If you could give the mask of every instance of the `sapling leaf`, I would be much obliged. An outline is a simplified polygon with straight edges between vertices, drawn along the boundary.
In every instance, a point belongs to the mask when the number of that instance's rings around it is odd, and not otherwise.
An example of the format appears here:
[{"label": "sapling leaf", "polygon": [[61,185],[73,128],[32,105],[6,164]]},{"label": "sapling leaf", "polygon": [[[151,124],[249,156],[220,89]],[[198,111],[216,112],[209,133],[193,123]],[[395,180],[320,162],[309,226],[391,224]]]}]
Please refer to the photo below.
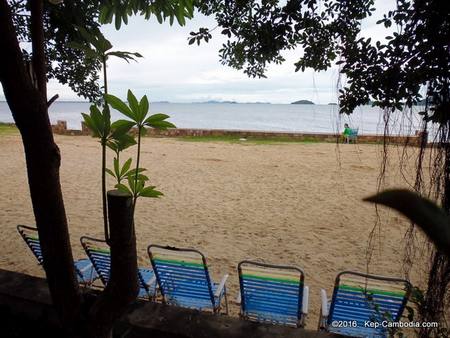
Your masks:
[{"label": "sapling leaf", "polygon": [[134,58],[139,57],[143,57],[142,55],[138,53],[134,53],[123,51],[112,51],[105,54],[108,56],[114,56],[120,58],[124,60],[128,63],[130,62],[130,60],[134,61],[138,61]]},{"label": "sapling leaf", "polygon": [[127,134],[115,135],[114,132],[111,136],[112,138],[108,141],[107,146],[115,152],[120,152],[136,144],[135,140],[131,135]]},{"label": "sapling leaf", "polygon": [[115,178],[117,178],[115,174],[110,169],[106,168],[105,169],[105,170],[107,173]]},{"label": "sapling leaf", "polygon": [[89,129],[90,129],[93,134],[93,137],[100,137],[99,133],[97,129],[92,120],[92,119],[88,114],[82,113],[83,119],[84,117],[84,122]]},{"label": "sapling leaf", "polygon": [[387,190],[376,195],[363,199],[366,201],[384,205],[394,209],[398,211],[410,219],[413,223],[417,224],[434,243],[438,249],[445,253],[450,257],[450,218],[444,211],[431,201],[411,191],[400,189]]},{"label": "sapling leaf", "polygon": [[122,168],[120,173],[120,177],[123,177],[127,172],[130,168],[132,162],[132,158],[129,158],[124,164]]},{"label": "sapling leaf", "polygon": [[161,113],[156,113],[158,114],[154,114],[148,117],[145,122],[147,123],[148,122],[159,121],[164,120],[170,117],[171,116]]},{"label": "sapling leaf", "polygon": [[145,197],[156,198],[160,196],[163,196],[163,193],[154,189],[156,187],[152,186],[148,186],[150,187],[145,187],[145,188],[141,190],[139,196]]},{"label": "sapling leaf", "polygon": [[140,110],[139,104],[135,96],[130,89],[127,93],[127,98],[129,106],[134,116],[133,121],[137,123],[141,122],[140,115],[141,115]]},{"label": "sapling leaf", "polygon": [[99,49],[104,53],[109,50],[113,47],[109,40],[106,39],[103,34],[99,31],[95,34],[96,39],[97,38]]},{"label": "sapling leaf", "polygon": [[120,177],[120,168],[119,161],[115,156],[113,161],[115,176],[118,177]]},{"label": "sapling leaf", "polygon": [[147,114],[149,110],[149,103],[148,99],[146,95],[144,95],[141,99],[139,103],[139,108],[142,115],[142,120],[144,120],[145,119]]},{"label": "sapling leaf", "polygon": [[112,138],[117,139],[128,132],[131,128],[135,126],[135,123],[131,121],[125,120],[117,120],[111,125],[111,129],[113,130],[112,134]]},{"label": "sapling leaf", "polygon": [[105,96],[105,100],[111,105],[111,107],[117,110],[121,113],[133,120],[134,120],[134,115],[128,106],[122,100],[115,96],[110,94],[106,94]]},{"label": "sapling leaf", "polygon": [[103,138],[104,136],[104,121],[103,116],[99,109],[95,105],[91,105],[90,108],[91,113],[90,116],[94,127],[97,131],[99,135],[99,137]]},{"label": "sapling leaf", "polygon": [[155,129],[164,130],[165,130],[169,128],[176,128],[176,126],[170,122],[168,121],[157,121],[147,124]]},{"label": "sapling leaf", "polygon": [[109,140],[106,144],[108,148],[109,148],[115,152],[117,153],[118,151],[118,145],[116,141],[114,140]]},{"label": "sapling leaf", "polygon": [[127,179],[128,183],[130,189],[133,194],[134,196],[136,192],[136,187],[135,180],[134,176],[127,175]]},{"label": "sapling leaf", "polygon": [[73,41],[67,43],[67,46],[73,49],[76,49],[82,51],[85,55],[86,58],[91,59],[98,59],[100,55],[93,49],[80,43]]},{"label": "sapling leaf", "polygon": [[152,115],[145,120],[145,125],[152,127],[152,128],[164,130],[168,128],[176,128],[175,125],[170,122],[166,121],[165,120],[170,117],[169,116],[165,114],[160,113]]},{"label": "sapling leaf", "polygon": [[[134,176],[136,172],[136,168],[135,168],[133,169],[132,169],[125,174],[128,176]],[[140,173],[147,170],[148,169],[142,168],[138,168],[137,172]]]},{"label": "sapling leaf", "polygon": [[116,184],[115,187],[116,188],[120,191],[127,193],[131,195],[133,195],[132,191],[125,185],[123,184]]},{"label": "sapling leaf", "polygon": [[137,195],[142,191],[145,185],[145,181],[138,178],[136,183],[136,187],[135,192]]},{"label": "sapling leaf", "polygon": [[[138,174],[137,177],[138,180],[143,181],[147,181],[150,179],[146,176],[141,174]],[[134,177],[136,177],[135,175]]]}]

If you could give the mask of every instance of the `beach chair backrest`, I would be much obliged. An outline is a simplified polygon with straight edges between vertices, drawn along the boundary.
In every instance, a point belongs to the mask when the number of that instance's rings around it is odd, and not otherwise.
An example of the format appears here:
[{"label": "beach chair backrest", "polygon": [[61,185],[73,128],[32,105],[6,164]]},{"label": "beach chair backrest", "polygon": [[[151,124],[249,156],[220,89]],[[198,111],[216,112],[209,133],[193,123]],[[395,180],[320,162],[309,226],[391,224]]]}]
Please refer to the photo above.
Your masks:
[{"label": "beach chair backrest", "polygon": [[39,264],[42,265],[43,263],[43,258],[39,239],[38,232],[37,228],[27,226],[23,225],[19,225],[18,224],[17,229],[19,233],[27,245],[31,250],[37,259]]},{"label": "beach chair backrest", "polygon": [[241,296],[241,315],[247,319],[262,322],[270,322],[276,324],[288,325],[297,327],[302,325],[302,304],[304,288],[304,273],[300,268],[289,266],[280,266],[248,261],[243,261],[238,264],[238,268]]},{"label": "beach chair backrest", "polygon": [[192,249],[185,249],[166,246],[153,245],[148,246],[148,252],[161,293],[166,303],[186,307],[200,309],[216,308],[214,295],[208,270],[205,256],[199,251]]},{"label": "beach chair backrest", "polygon": [[81,244],[92,263],[103,284],[106,286],[109,281],[110,277],[111,259],[109,246],[107,245],[106,241],[93,238],[85,236],[80,238]]},{"label": "beach chair backrest", "polygon": [[357,136],[358,134],[359,128],[352,128],[354,129],[350,129],[350,135],[348,136]]},{"label": "beach chair backrest", "polygon": [[[359,327],[364,327],[365,322],[399,321],[404,309],[410,293],[411,286],[409,282],[403,279],[370,275],[354,272],[345,271],[338,274],[336,279],[328,317],[328,326],[334,321],[355,321]],[[380,332],[386,329],[380,328]]]}]

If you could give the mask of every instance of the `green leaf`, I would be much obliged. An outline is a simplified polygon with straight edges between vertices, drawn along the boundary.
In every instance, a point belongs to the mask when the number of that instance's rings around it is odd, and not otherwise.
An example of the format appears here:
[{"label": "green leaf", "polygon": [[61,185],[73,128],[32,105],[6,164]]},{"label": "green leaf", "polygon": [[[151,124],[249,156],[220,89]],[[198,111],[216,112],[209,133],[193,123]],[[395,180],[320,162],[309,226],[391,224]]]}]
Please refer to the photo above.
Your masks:
[{"label": "green leaf", "polygon": [[145,171],[148,169],[142,168],[138,168],[137,172],[136,169],[133,169],[126,173],[127,176],[134,176],[136,172],[140,173]]},{"label": "green leaf", "polygon": [[127,134],[122,134],[124,135],[119,135],[119,136],[113,139],[113,140],[117,146],[117,150],[120,151],[122,151],[136,144],[136,140],[131,135]]},{"label": "green leaf", "polygon": [[121,26],[121,19],[122,19],[120,14],[116,12],[115,17],[115,26],[116,30],[119,30]]},{"label": "green leaf", "polygon": [[147,118],[146,122],[149,121],[164,120],[170,117],[171,116],[161,113],[157,113],[152,115]]},{"label": "green leaf", "polygon": [[163,196],[163,193],[154,189],[156,187],[152,186],[148,186],[150,187],[146,187],[141,190],[139,196],[153,198],[158,198],[159,196]]},{"label": "green leaf", "polygon": [[107,173],[115,178],[117,178],[115,174],[110,169],[106,168],[105,169],[105,170]]},{"label": "green leaf", "polygon": [[107,94],[105,95],[105,99],[111,106],[111,107],[117,110],[134,121],[134,115],[132,111],[130,109],[124,102],[114,95]]},{"label": "green leaf", "polygon": [[90,108],[91,113],[90,115],[93,125],[97,132],[99,136],[99,137],[103,138],[104,136],[104,121],[103,116],[99,109],[95,105],[91,105]]},{"label": "green leaf", "polygon": [[139,131],[141,136],[145,136],[147,134],[147,130],[144,126],[140,128]]},{"label": "green leaf", "polygon": [[134,196],[136,192],[136,190],[135,177],[130,175],[127,175],[127,179],[128,183],[130,189],[133,194]]},{"label": "green leaf", "polygon": [[143,190],[145,183],[145,181],[138,178],[136,184],[135,194],[138,195],[139,195],[139,193]]},{"label": "green leaf", "polygon": [[102,6],[100,10],[99,18],[99,22],[103,24],[107,23],[108,15],[109,17],[109,12],[111,9],[110,7],[106,6]]},{"label": "green leaf", "polygon": [[162,24],[163,20],[163,18],[160,12],[155,12],[157,13],[153,13],[156,15],[158,23],[161,24]]},{"label": "green leaf", "polygon": [[70,48],[82,51],[85,55],[87,58],[94,59],[99,59],[99,54],[94,50],[89,47],[77,42],[73,41],[67,43],[67,46]]},{"label": "green leaf", "polygon": [[137,100],[135,96],[130,89],[129,91],[128,89],[127,96],[128,103],[135,117],[134,121],[137,123],[141,122],[141,114],[138,101]]},{"label": "green leaf", "polygon": [[145,120],[145,125],[158,129],[164,130],[168,128],[175,128],[175,126],[170,122],[164,120],[170,117],[169,116],[165,114],[159,113],[157,114],[152,115]]},{"label": "green leaf", "polygon": [[118,159],[115,157],[114,156],[113,162],[115,175],[116,177],[120,177],[120,168],[119,170],[120,165]]},{"label": "green leaf", "polygon": [[445,253],[450,257],[450,218],[444,211],[431,201],[411,191],[400,189],[388,190],[373,196],[363,199],[366,201],[384,205],[394,209],[398,211],[410,219],[413,223],[417,224],[434,243],[438,249]]},{"label": "green leaf", "polygon": [[106,39],[103,34],[99,31],[96,33],[97,43],[99,47],[99,51],[101,51],[103,55],[104,54],[113,47],[109,40]]},{"label": "green leaf", "polygon": [[120,151],[118,149],[118,144],[116,140],[109,140],[106,144],[108,148],[109,148],[115,152],[116,152]]},{"label": "green leaf", "polygon": [[140,110],[142,115],[143,115],[142,119],[146,119],[145,118],[149,110],[149,103],[148,99],[146,95],[144,95],[141,99],[139,104],[139,108]]},{"label": "green leaf", "polygon": [[124,164],[122,168],[120,173],[120,177],[122,177],[127,173],[130,168],[132,162],[132,158],[129,158]]},{"label": "green leaf", "polygon": [[176,128],[175,125],[170,122],[166,121],[153,121],[155,122],[147,123],[147,125],[153,128],[161,130],[165,130],[169,128]]},{"label": "green leaf", "polygon": [[180,5],[175,12],[175,15],[180,26],[184,26],[186,22],[184,16],[184,7],[181,5]]},{"label": "green leaf", "polygon": [[116,188],[120,191],[127,193],[130,195],[133,195],[132,191],[125,185],[123,184],[116,184],[115,187]]},{"label": "green leaf", "polygon": [[82,113],[82,114],[84,121],[84,122],[89,129],[91,130],[93,137],[100,137],[98,130],[93,122],[91,118],[88,114]]},{"label": "green leaf", "polygon": [[134,53],[122,51],[112,51],[107,53],[107,56],[114,56],[122,59],[129,63],[129,60],[138,61],[134,58],[137,57],[143,57],[142,55],[138,53]]},{"label": "green leaf", "polygon": [[137,176],[137,180],[140,181],[148,181],[149,179],[146,175],[138,174]]},{"label": "green leaf", "polygon": [[130,121],[126,120],[116,120],[111,126],[112,131],[113,129],[112,136],[112,137],[116,139],[127,133],[129,130],[135,126],[135,122]]}]

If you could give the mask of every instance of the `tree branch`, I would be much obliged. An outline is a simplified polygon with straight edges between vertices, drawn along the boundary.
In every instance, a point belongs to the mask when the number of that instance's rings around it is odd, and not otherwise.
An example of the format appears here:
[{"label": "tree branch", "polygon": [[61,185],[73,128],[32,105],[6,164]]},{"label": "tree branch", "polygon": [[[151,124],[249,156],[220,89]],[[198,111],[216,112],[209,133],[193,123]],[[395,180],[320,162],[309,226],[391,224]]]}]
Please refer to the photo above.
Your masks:
[{"label": "tree branch", "polygon": [[58,93],[57,95],[56,93],[47,103],[47,107],[50,107],[59,97]]},{"label": "tree branch", "polygon": [[34,0],[30,1],[31,19],[31,28],[32,50],[33,54],[32,59],[33,63],[33,67],[37,80],[38,89],[41,95],[43,100],[47,101],[47,91],[46,64],[46,60],[44,47],[45,41],[44,37],[43,16],[43,0]]}]

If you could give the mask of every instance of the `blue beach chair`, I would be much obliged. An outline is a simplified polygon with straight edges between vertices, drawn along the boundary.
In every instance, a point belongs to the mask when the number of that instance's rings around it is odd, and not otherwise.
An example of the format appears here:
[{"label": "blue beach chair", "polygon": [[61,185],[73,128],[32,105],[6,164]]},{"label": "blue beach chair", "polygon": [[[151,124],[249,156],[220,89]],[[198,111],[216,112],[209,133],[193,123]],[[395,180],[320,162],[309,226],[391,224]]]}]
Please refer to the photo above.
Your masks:
[{"label": "blue beach chair", "polygon": [[223,300],[225,304],[225,312],[228,313],[228,308],[226,290],[225,285],[228,275],[224,275],[220,283],[217,284],[212,281],[209,274],[205,256],[199,251],[192,249],[185,249],[156,245],[149,245],[148,252],[164,303],[178,306],[217,313],[221,312]]},{"label": "blue beach chair", "polygon": [[321,316],[319,328],[323,330],[348,336],[378,338],[391,336],[389,330],[381,325],[382,321],[391,322],[396,322],[400,320],[411,290],[411,285],[407,280],[366,274],[355,272],[345,271],[338,274],[336,278],[333,294],[330,302],[327,298],[326,291],[321,289]]},{"label": "blue beach chair", "polygon": [[[18,225],[17,229],[19,233],[25,242],[37,259],[39,264],[42,265],[43,263],[43,259],[37,228],[27,226],[23,225]],[[77,276],[78,282],[87,286],[91,285],[98,277],[98,276],[89,259],[82,259],[74,262],[76,272]]]},{"label": "blue beach chair", "polygon": [[350,132],[345,138],[345,142],[348,143],[352,143],[350,142],[357,143],[359,128],[352,128],[351,130],[350,128]]},{"label": "blue beach chair", "polygon": [[[108,284],[110,277],[110,270],[111,264],[110,249],[106,242],[106,241],[85,236],[80,238],[81,244],[99,276],[101,281],[105,286]],[[155,299],[156,295],[156,279],[152,269],[139,268],[138,272],[139,288],[140,286],[138,297],[141,298],[147,298],[151,300]]]},{"label": "blue beach chair", "polygon": [[240,314],[242,318],[253,321],[298,327],[304,327],[306,317],[308,310],[308,301],[309,291],[308,287],[304,285],[304,274],[302,270],[297,267],[272,265],[249,261],[243,261],[238,264],[238,268],[240,287],[240,293],[238,297],[238,301],[241,305],[241,309]]}]

